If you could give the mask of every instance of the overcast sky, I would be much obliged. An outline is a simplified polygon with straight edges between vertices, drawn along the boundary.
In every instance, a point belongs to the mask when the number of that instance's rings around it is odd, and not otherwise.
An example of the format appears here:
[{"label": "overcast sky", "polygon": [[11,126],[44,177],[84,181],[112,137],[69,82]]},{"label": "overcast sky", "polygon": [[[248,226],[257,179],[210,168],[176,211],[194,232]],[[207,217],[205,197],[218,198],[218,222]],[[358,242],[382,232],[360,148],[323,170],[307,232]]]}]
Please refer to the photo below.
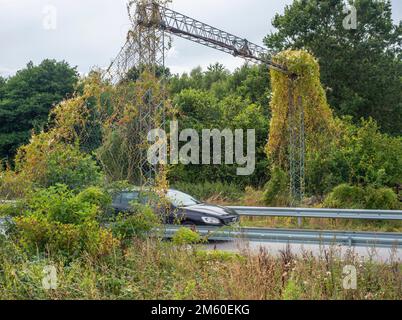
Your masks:
[{"label": "overcast sky", "polygon": [[[67,61],[73,66],[77,66],[80,73],[86,73],[94,66],[107,67],[124,43],[129,24],[126,8],[126,0],[0,0],[0,75],[7,76],[22,68],[31,60],[36,64],[47,58]],[[174,0],[170,8],[261,45],[264,36],[273,30],[271,22],[276,12],[282,13],[286,4],[290,4],[294,0]],[[174,38],[173,48],[169,54],[167,65],[175,74],[188,71],[199,65],[204,68],[210,64],[219,61],[232,70],[243,63],[241,59],[180,39]],[[394,20],[399,22],[402,17],[402,0],[392,0]],[[51,16],[54,7],[56,11],[56,25],[52,24],[53,20],[45,18]]]}]

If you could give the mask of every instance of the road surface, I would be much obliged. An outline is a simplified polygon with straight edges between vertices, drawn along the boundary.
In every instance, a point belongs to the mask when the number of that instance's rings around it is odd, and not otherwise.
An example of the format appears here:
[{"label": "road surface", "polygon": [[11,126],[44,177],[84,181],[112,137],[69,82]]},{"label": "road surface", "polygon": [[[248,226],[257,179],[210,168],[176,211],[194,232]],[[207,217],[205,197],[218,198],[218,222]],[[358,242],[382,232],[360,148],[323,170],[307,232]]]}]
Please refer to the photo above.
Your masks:
[{"label": "road surface", "polygon": [[[291,251],[295,254],[301,254],[306,251],[311,252],[318,257],[326,250],[333,249],[340,253],[342,256],[351,251],[357,255],[363,260],[367,260],[371,257],[373,261],[386,263],[390,261],[392,256],[394,261],[402,262],[402,248],[394,248],[396,249],[386,248],[360,247],[337,246],[306,244],[289,244]],[[266,242],[250,242],[242,240],[237,240],[235,241],[222,241],[209,243],[203,247],[207,250],[220,250],[232,252],[240,252],[243,250],[249,250],[257,254],[262,248],[274,255],[279,255],[281,251],[286,250],[288,243]]]}]

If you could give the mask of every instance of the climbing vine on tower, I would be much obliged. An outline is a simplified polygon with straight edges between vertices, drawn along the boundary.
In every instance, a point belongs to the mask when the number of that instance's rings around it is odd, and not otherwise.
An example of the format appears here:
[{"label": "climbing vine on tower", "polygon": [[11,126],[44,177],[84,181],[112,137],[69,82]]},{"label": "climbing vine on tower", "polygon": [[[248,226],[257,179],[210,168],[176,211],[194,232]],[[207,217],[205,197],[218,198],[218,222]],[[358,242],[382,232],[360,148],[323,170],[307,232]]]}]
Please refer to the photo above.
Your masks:
[{"label": "climbing vine on tower", "polygon": [[303,107],[304,117],[304,130],[306,142],[306,151],[307,153],[317,149],[326,144],[332,139],[334,132],[334,121],[333,114],[327,101],[325,91],[320,81],[320,70],[318,62],[312,55],[305,51],[294,51],[288,50],[280,53],[274,58],[274,61],[286,67],[289,74],[285,74],[275,70],[271,70],[272,88],[272,97],[270,105],[272,116],[270,127],[269,141],[267,147],[267,152],[269,157],[274,164],[278,165],[284,169],[288,169],[289,125],[290,106],[289,86],[293,87],[292,103],[296,109]]}]

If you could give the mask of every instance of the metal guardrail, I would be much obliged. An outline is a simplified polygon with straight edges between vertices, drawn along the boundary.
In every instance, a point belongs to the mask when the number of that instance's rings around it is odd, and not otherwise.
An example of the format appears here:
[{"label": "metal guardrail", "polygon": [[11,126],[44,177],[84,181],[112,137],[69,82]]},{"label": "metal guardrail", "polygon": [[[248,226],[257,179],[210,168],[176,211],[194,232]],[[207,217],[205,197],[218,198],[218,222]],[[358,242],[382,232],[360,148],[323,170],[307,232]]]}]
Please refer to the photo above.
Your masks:
[{"label": "metal guardrail", "polygon": [[[402,233],[359,232],[345,231],[332,231],[285,229],[245,228],[235,228],[197,227],[197,231],[203,236],[208,236],[208,240],[214,240],[231,241],[237,239],[245,239],[250,241],[263,242],[284,242],[310,244],[338,244],[352,246],[398,247],[402,246]],[[299,225],[301,225],[301,218],[363,219],[370,220],[381,220],[402,221],[402,211],[376,210],[324,209],[292,208],[275,208],[231,206],[240,216],[259,217],[292,217],[299,218]],[[165,233],[165,237],[171,238],[181,226],[166,226]],[[0,219],[0,229],[4,229],[5,219]],[[12,201],[0,201],[3,203],[15,203]]]},{"label": "metal guardrail", "polygon": [[[234,209],[240,216],[253,217],[284,217],[307,218],[318,218],[341,219],[351,219],[374,220],[397,220],[402,221],[402,210],[376,210],[354,209],[338,209],[294,208],[257,207],[235,206],[228,206],[228,208]],[[16,201],[0,200],[0,204],[11,204],[16,203]]]},{"label": "metal guardrail", "polygon": [[[242,239],[254,242],[274,242],[298,244],[340,245],[353,246],[357,247],[362,246],[376,247],[397,248],[399,249],[402,244],[402,233],[387,233],[365,232],[331,231],[307,230],[274,229],[252,228],[234,228],[230,229],[213,227],[197,227],[196,230],[201,236],[206,236],[209,240],[218,241],[233,241],[237,239]],[[165,233],[165,238],[170,238],[182,227],[178,226],[166,226]]]},{"label": "metal guardrail", "polygon": [[402,211],[380,210],[363,210],[341,209],[320,209],[298,208],[276,208],[254,207],[232,206],[228,208],[234,209],[240,216],[259,217],[285,217],[308,218],[319,218],[342,219],[354,219],[377,220],[397,220],[402,221]]}]

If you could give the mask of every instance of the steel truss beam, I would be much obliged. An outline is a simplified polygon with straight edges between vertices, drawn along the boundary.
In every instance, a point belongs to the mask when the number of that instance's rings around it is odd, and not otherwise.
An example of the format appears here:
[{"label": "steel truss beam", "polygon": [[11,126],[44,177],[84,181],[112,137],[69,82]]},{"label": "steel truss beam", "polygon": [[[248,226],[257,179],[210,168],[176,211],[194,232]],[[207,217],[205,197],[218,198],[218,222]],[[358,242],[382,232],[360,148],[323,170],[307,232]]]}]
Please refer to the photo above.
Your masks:
[{"label": "steel truss beam", "polygon": [[213,27],[209,25],[172,10],[155,3],[148,3],[140,6],[140,9],[142,18],[138,22],[144,26],[149,27],[156,27],[166,32],[179,37],[190,40],[203,45],[232,55],[236,57],[241,57],[247,60],[259,63],[265,63],[271,68],[287,73],[286,68],[278,64],[274,63],[271,59],[271,53],[266,49],[253,43],[229,33]]},{"label": "steel truss beam", "polygon": [[[247,60],[256,63],[264,63],[270,68],[288,75],[290,84],[289,91],[289,116],[288,120],[289,142],[289,160],[290,192],[295,204],[299,203],[304,198],[305,154],[304,114],[301,98],[296,103],[293,91],[294,75],[290,74],[286,68],[272,61],[273,53],[262,47],[229,33],[167,8],[151,0],[138,0],[134,9],[132,0],[128,8],[133,30],[129,32],[126,43],[107,71],[109,78],[116,82],[124,78],[128,71],[134,67],[146,67],[155,73],[158,66],[164,66],[167,44],[164,35],[168,34],[177,36],[197,43]],[[152,118],[157,110],[163,108],[163,101],[158,101],[141,109],[146,115],[139,131],[150,130],[155,123]],[[146,162],[145,157],[140,164],[145,176],[151,177],[155,171]]]}]

